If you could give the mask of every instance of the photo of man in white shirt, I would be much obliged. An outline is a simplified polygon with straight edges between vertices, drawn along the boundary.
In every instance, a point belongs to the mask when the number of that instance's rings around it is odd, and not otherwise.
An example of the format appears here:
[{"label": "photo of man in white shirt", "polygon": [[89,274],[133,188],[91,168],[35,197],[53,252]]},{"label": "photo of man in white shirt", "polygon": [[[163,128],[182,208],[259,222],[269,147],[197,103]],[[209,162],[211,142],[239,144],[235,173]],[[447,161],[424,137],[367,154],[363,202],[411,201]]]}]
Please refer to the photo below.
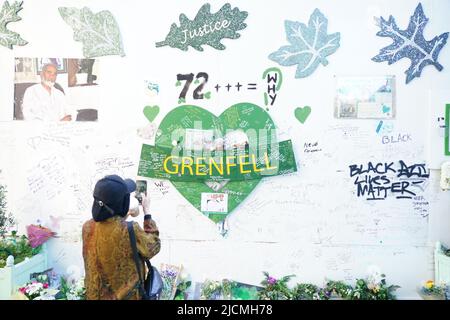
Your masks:
[{"label": "photo of man in white shirt", "polygon": [[25,92],[22,107],[23,116],[24,120],[62,121],[71,121],[76,119],[76,111],[69,107],[66,101],[66,98],[63,92],[54,87],[57,76],[57,67],[53,64],[49,63],[44,65],[40,74],[41,82],[30,87]]}]

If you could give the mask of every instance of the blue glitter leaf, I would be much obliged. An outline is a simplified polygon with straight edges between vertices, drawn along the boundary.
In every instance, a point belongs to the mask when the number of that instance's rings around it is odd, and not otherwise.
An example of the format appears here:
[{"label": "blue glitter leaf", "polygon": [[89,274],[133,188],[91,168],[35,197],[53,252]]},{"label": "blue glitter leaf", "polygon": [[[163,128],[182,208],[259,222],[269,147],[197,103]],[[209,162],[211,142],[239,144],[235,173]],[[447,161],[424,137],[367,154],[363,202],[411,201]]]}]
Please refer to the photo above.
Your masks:
[{"label": "blue glitter leaf", "polygon": [[287,38],[291,45],[283,46],[276,51],[270,54],[268,58],[284,66],[288,66],[297,65],[295,78],[302,78],[307,77],[313,73],[321,63],[325,67],[328,63],[326,57],[336,52],[340,45],[340,33],[327,34],[328,21],[319,9],[315,9],[308,22],[308,26],[300,22],[285,21],[285,27]]},{"label": "blue glitter leaf", "polygon": [[376,36],[385,37],[390,37],[394,42],[390,45],[381,49],[379,54],[371,59],[376,62],[387,61],[389,65],[394,63],[404,58],[408,58],[412,61],[410,67],[405,71],[406,75],[406,85],[415,78],[420,76],[423,68],[429,65],[434,65],[439,72],[444,68],[437,60],[440,52],[446,43],[448,38],[449,33],[447,32],[435,37],[430,41],[426,41],[423,35],[423,31],[429,19],[425,16],[421,3],[419,3],[410,19],[407,30],[400,30],[396,24],[395,20],[391,15],[387,21],[382,16],[378,21],[381,29]]}]

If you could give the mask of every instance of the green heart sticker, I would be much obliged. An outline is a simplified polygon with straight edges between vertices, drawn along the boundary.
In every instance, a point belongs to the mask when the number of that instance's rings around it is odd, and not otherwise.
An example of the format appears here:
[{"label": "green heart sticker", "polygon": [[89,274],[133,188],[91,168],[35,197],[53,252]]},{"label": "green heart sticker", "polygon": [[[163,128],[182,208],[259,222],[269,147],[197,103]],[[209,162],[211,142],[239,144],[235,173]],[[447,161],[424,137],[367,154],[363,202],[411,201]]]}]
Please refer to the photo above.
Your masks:
[{"label": "green heart sticker", "polygon": [[155,105],[156,106],[146,106],[143,111],[144,114],[147,119],[151,122],[154,120],[159,113],[160,109],[159,110],[159,106]]},{"label": "green heart sticker", "polygon": [[[258,106],[250,103],[239,103],[228,108],[221,115],[216,116],[207,110],[197,106],[191,105],[185,105],[177,107],[167,114],[161,122],[158,130],[161,134],[155,139],[155,147],[169,148],[173,148],[173,132],[177,131],[181,132],[181,136],[186,137],[186,131],[196,132],[200,123],[202,130],[213,130],[215,133],[215,138],[224,137],[230,132],[239,131],[248,132],[254,132],[258,143],[265,138],[270,137],[266,143],[275,143],[276,135],[274,122],[266,111]],[[202,193],[224,193],[228,195],[228,209],[226,213],[211,213],[207,214],[210,219],[216,222],[222,221],[242,202],[246,199],[259,183],[261,179],[252,179],[254,180],[230,181],[224,183],[218,187],[216,182],[212,181],[198,182],[171,181],[175,188],[196,208],[201,212],[201,199]],[[261,130],[267,130],[267,137],[257,137]]]},{"label": "green heart sticker", "polygon": [[309,116],[311,112],[311,108],[308,106],[303,107],[305,108],[301,108],[299,107],[295,109],[295,116],[299,122],[300,121],[303,125]]}]

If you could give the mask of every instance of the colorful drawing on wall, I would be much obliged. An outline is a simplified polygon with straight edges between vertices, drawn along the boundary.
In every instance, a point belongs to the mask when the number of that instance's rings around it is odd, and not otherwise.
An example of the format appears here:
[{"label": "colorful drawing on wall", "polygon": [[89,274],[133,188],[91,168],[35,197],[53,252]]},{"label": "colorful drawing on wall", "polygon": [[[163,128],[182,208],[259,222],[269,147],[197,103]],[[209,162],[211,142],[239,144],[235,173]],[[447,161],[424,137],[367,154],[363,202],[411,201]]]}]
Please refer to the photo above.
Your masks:
[{"label": "colorful drawing on wall", "polygon": [[71,7],[60,7],[58,9],[65,22],[73,28],[75,41],[79,41],[83,43],[83,55],[88,58],[111,55],[116,55],[125,56],[120,30],[116,21],[111,12],[105,10],[94,14],[89,8],[85,7],[82,9]]},{"label": "colorful drawing on wall", "polygon": [[153,98],[159,95],[160,88],[158,83],[157,83],[153,81],[146,80],[144,81],[145,85],[145,93],[148,97],[149,98]]},{"label": "colorful drawing on wall", "polygon": [[325,67],[329,63],[326,57],[336,52],[340,45],[340,33],[327,34],[328,22],[326,17],[321,13],[319,9],[315,9],[308,22],[308,26],[300,22],[291,21],[285,20],[285,26],[286,36],[291,45],[280,47],[277,51],[270,54],[268,58],[284,66],[288,66],[297,65],[295,78],[304,78],[309,76],[316,70],[320,63]]},{"label": "colorful drawing on wall", "polygon": [[8,1],[5,1],[0,12],[0,45],[4,46],[10,49],[13,49],[13,45],[23,46],[27,44],[28,42],[21,38],[19,34],[8,29],[7,30],[7,25],[12,22],[16,22],[22,20],[17,13],[22,10],[22,6],[23,2],[15,1],[11,6]]},{"label": "colorful drawing on wall", "polygon": [[429,19],[425,16],[421,3],[419,3],[410,19],[407,30],[400,30],[396,23],[395,18],[391,15],[387,21],[382,16],[378,21],[379,26],[382,30],[377,33],[377,36],[384,37],[390,37],[394,42],[390,45],[381,49],[379,54],[371,59],[376,62],[387,61],[389,65],[394,63],[404,58],[409,58],[411,61],[411,66],[404,72],[407,74],[406,83],[407,84],[416,77],[420,77],[422,70],[428,65],[434,65],[439,72],[444,68],[437,60],[440,52],[446,43],[449,33],[447,32],[435,37],[430,41],[426,41],[423,34],[426,25]]},{"label": "colorful drawing on wall", "polygon": [[159,106],[155,105],[156,106],[145,106],[143,112],[145,116],[149,121],[150,122],[152,122],[156,117],[159,113],[160,109]]},{"label": "colorful drawing on wall", "polygon": [[189,46],[199,51],[203,51],[203,45],[208,45],[219,50],[223,50],[226,48],[220,41],[225,38],[236,39],[241,36],[237,31],[245,29],[247,25],[243,22],[249,14],[245,11],[240,11],[236,6],[233,10],[228,2],[215,14],[210,13],[210,4],[205,4],[201,7],[194,20],[190,20],[185,14],[180,14],[179,20],[180,22],[180,28],[173,22],[169,33],[164,41],[156,42],[156,47],[168,46],[187,51]]},{"label": "colorful drawing on wall", "polygon": [[357,77],[336,77],[335,115],[336,118],[369,119],[393,119],[395,115],[395,76],[368,76],[364,77],[361,76]]},{"label": "colorful drawing on wall", "polygon": [[[287,174],[297,171],[295,158],[290,140],[278,142],[276,138],[275,124],[267,112],[259,106],[249,103],[239,103],[228,108],[218,117],[201,107],[190,105],[179,106],[167,114],[161,122],[158,130],[160,134],[155,138],[155,146],[143,145],[138,171],[138,176],[169,179],[176,189],[196,208],[215,222],[223,221],[256,187],[265,176],[264,167],[269,167],[269,174]],[[213,194],[222,194],[226,195],[217,203],[215,212],[206,212],[206,201],[214,197]],[[177,164],[167,156],[182,153],[181,162]],[[200,161],[208,163],[206,159],[219,159],[208,165]],[[257,156],[253,157],[249,156],[250,151]],[[226,163],[220,163],[220,159],[224,159]],[[252,165],[250,158],[256,160]]]},{"label": "colorful drawing on wall", "polygon": [[270,110],[269,109],[268,105],[273,106],[275,102],[278,92],[281,87],[283,78],[282,73],[280,69],[276,67],[272,67],[267,69],[263,72],[262,79],[267,81],[267,90],[264,94],[264,105],[266,106],[266,110]]},{"label": "colorful drawing on wall", "polygon": [[445,119],[445,154],[446,156],[450,156],[450,104],[446,104]]},{"label": "colorful drawing on wall", "polygon": [[306,120],[309,116],[311,112],[311,107],[307,106],[306,106],[302,108],[299,107],[295,109],[295,116],[300,123],[304,124]]}]

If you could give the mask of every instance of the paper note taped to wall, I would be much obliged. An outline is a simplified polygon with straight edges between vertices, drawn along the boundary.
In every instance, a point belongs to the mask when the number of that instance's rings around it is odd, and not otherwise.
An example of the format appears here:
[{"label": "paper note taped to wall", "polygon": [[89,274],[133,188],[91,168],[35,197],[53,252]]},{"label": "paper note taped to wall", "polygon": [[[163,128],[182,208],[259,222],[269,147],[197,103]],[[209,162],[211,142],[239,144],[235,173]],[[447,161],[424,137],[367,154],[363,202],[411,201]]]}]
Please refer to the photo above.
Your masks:
[{"label": "paper note taped to wall", "polygon": [[228,211],[228,195],[224,193],[202,193],[201,196],[201,211],[207,213],[227,213]]}]

